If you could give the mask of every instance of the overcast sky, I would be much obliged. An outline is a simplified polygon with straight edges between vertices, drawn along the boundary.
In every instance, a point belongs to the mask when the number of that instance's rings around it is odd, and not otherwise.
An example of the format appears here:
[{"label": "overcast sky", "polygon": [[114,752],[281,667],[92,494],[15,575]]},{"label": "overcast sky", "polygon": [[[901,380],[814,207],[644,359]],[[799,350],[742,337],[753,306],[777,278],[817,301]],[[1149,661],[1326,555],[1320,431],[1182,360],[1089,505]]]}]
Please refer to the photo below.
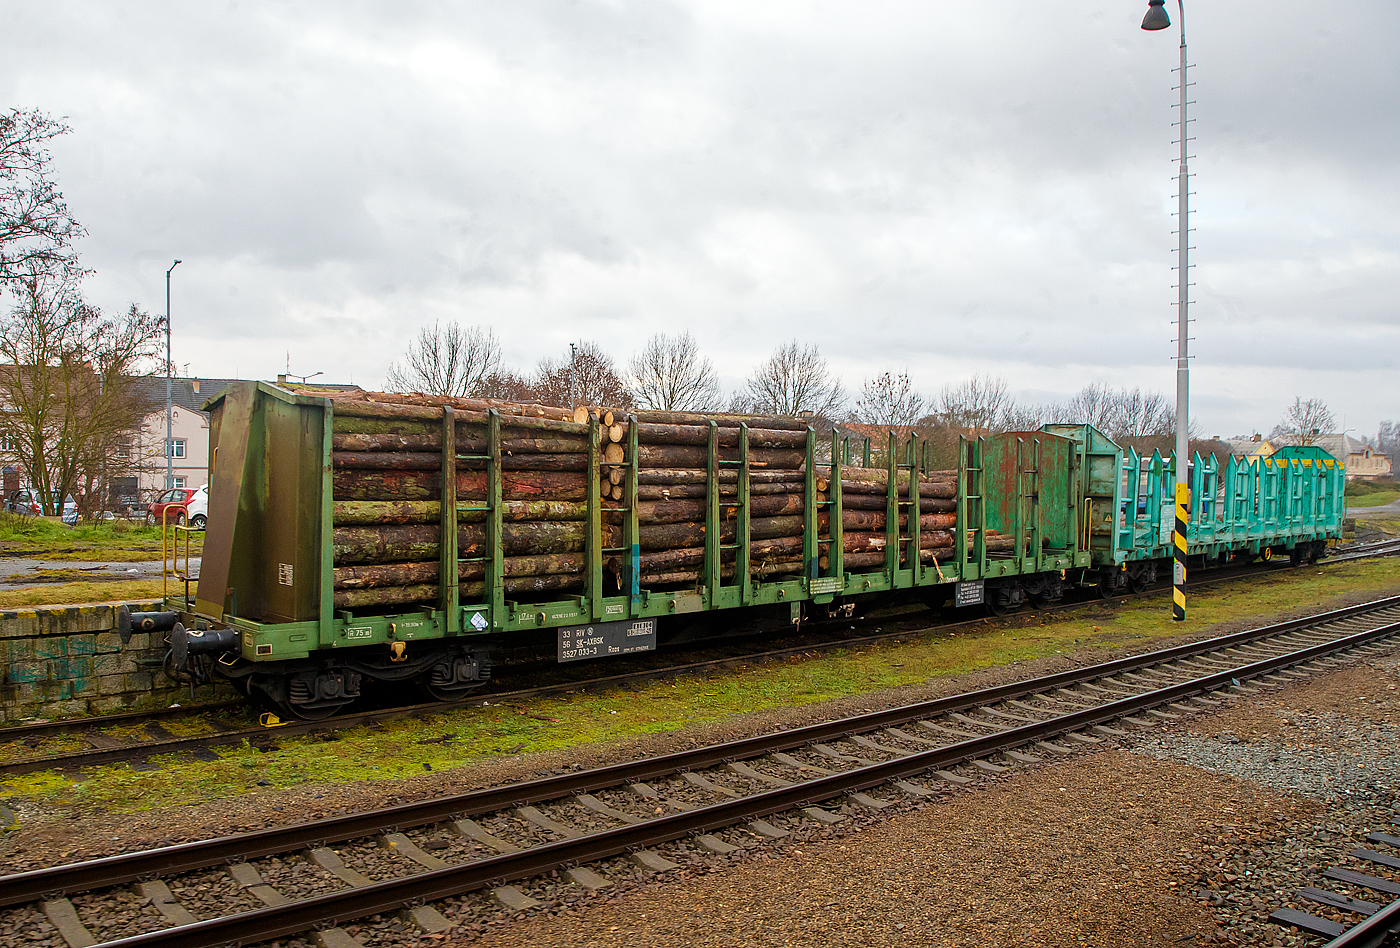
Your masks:
[{"label": "overcast sky", "polygon": [[[793,338],[819,346],[851,391],[882,370],[906,371],[926,394],[976,373],[999,375],[1026,401],[1066,398],[1090,381],[1174,392],[1176,31],[1142,32],[1143,0],[862,3],[708,2],[300,3],[9,2],[0,61],[3,105],[42,108],[74,127],[54,148],[57,181],[89,234],[80,247],[97,304],[164,311],[164,269],[181,257],[173,282],[174,360],[193,376],[269,378],[284,370],[375,388],[418,328],[439,319],[493,327],[512,366],[525,371],[579,339],[596,341],[622,364],[653,332],[691,330],[732,390],[778,345]],[[1359,435],[1400,414],[1396,373],[1400,340],[1400,127],[1400,5],[1393,0],[1223,2],[1188,5],[1193,88],[1193,416],[1202,435],[1269,431],[1295,396],[1320,397]]]}]

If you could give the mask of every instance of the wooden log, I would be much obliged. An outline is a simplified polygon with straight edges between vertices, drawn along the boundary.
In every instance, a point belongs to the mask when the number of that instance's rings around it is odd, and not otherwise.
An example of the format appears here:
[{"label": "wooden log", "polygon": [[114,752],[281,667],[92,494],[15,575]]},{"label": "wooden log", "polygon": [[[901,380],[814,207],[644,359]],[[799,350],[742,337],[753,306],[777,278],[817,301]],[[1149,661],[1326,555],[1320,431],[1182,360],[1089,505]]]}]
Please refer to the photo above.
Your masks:
[{"label": "wooden log", "polygon": [[[442,433],[422,431],[414,433],[332,433],[332,446],[334,452],[429,452],[439,455],[442,449]],[[587,436],[551,435],[514,427],[502,428],[502,451],[513,453],[586,453],[588,448]],[[485,453],[490,445],[485,431],[474,428],[469,436],[459,429],[456,447],[459,453]]]},{"label": "wooden log", "polygon": [[[438,500],[441,494],[441,475],[438,471],[338,470],[333,471],[333,496],[336,501],[373,501]],[[503,495],[506,500],[585,500],[588,482],[582,473],[543,471],[505,471],[502,476]],[[481,471],[464,471],[459,469],[457,475],[457,495],[461,500],[483,500],[486,495],[486,474]]]},{"label": "wooden log", "polygon": [[605,429],[607,438],[612,442],[617,443],[621,443],[626,439],[628,430],[626,425],[621,423],[615,423],[610,425]]},{"label": "wooden log", "polygon": [[[873,551],[883,551],[886,547],[886,534],[882,532],[852,532],[843,533],[842,546],[845,553],[853,553]],[[953,547],[955,538],[950,531],[931,531],[920,535],[920,549],[933,549],[945,547]],[[822,546],[830,546],[829,541],[823,541]]]},{"label": "wooden log", "polygon": [[442,406],[452,406],[455,412],[472,412],[483,415],[494,409],[500,414],[561,420],[573,420],[573,412],[568,409],[531,402],[514,402],[496,399],[431,395],[420,393],[403,393],[358,392],[331,396],[335,413],[363,417],[414,417],[413,412],[432,412],[440,419]]},{"label": "wooden log", "polygon": [[611,484],[609,490],[609,499],[613,501],[621,501],[625,494],[625,490],[621,484]]},{"label": "wooden log", "polygon": [[741,424],[747,424],[752,428],[779,430],[792,430],[805,432],[809,425],[807,420],[785,416],[674,411],[656,411],[633,412],[639,423],[671,425],[708,426],[712,421],[721,427],[737,427]]},{"label": "wooden log", "polygon": [[[849,572],[865,567],[884,567],[886,555],[882,552],[843,554],[843,568]],[[955,551],[950,548],[920,550],[920,561],[927,565],[937,561],[941,562],[951,560],[955,555]],[[907,567],[907,555],[901,553],[900,564],[902,568]],[[822,557],[819,566],[827,569],[826,557]]]},{"label": "wooden log", "polygon": [[[654,485],[641,484],[638,488],[638,500],[661,500],[695,498],[703,498],[708,496],[706,484]],[[751,483],[749,487],[751,496],[768,495],[783,495],[794,494],[799,497],[803,496],[803,484],[799,481],[769,483]],[[732,483],[720,485],[719,493],[722,498],[733,499],[737,494],[737,486]],[[819,493],[817,500],[826,500],[825,496]]]},{"label": "wooden log", "polygon": [[351,433],[332,432],[332,451],[397,452],[410,452],[441,451],[442,443],[441,433],[416,432],[412,433]]},{"label": "wooden log", "polygon": [[[638,438],[640,443],[663,445],[694,445],[707,446],[709,441],[709,426],[687,425],[638,424]],[[806,448],[807,434],[805,430],[782,430],[749,428],[749,447],[778,448]],[[716,438],[721,446],[737,446],[740,442],[740,428],[736,427],[719,427]]]},{"label": "wooden log", "polygon": [[[412,406],[385,406],[389,411],[380,412],[367,403],[337,403],[333,407],[332,434],[391,435],[395,434],[436,437],[440,439],[442,424],[442,410]],[[560,436],[588,437],[588,426],[557,418],[509,414],[500,414],[503,436],[528,437],[540,431]],[[458,441],[485,437],[490,415],[486,411],[454,410]],[[348,405],[355,405],[354,414],[347,413]]]},{"label": "wooden log", "polygon": [[[345,609],[372,608],[418,602],[437,602],[439,586],[435,583],[409,586],[397,586],[336,590],[333,596],[334,606]],[[581,589],[585,583],[583,577],[572,575],[541,575],[537,576],[505,577],[503,581],[504,591],[519,598],[538,599],[542,593]],[[481,597],[486,589],[481,579],[460,584],[459,589],[464,601]]]},{"label": "wooden log", "polygon": [[[364,588],[435,583],[439,576],[439,562],[433,561],[345,566],[336,567],[333,571],[334,588]],[[531,556],[504,557],[502,561],[503,575],[509,577],[580,573],[586,568],[586,559],[582,552]],[[458,564],[460,580],[479,579],[485,576],[485,563],[478,561],[463,561]]]},{"label": "wooden log", "polygon": [[[704,522],[645,524],[639,526],[639,546],[644,550],[661,550],[704,545],[706,526]],[[769,518],[755,518],[750,521],[750,539],[767,539],[781,537],[801,536],[803,529],[803,517],[773,517]],[[725,521],[721,527],[721,542],[734,543],[736,527],[734,521]],[[608,527],[610,537],[609,546],[615,546],[621,544],[620,528]]]},{"label": "wooden log", "polygon": [[[333,530],[334,561],[336,565],[434,560],[440,555],[440,528],[433,524],[367,527],[340,527]],[[584,522],[527,521],[505,524],[502,529],[501,546],[503,553],[511,556],[574,552],[584,549],[586,531]],[[458,526],[458,546],[461,554],[470,557],[489,555],[485,525],[467,524]]]},{"label": "wooden log", "polygon": [[[704,562],[705,551],[703,547],[692,547],[640,553],[639,566],[643,572],[660,572],[700,565]],[[788,558],[801,555],[804,548],[801,536],[772,538],[752,542],[750,548],[752,561]],[[610,557],[607,564],[610,571],[617,573],[627,566],[628,559],[624,557]],[[721,562],[736,560],[736,550],[721,550]]]},{"label": "wooden log", "polygon": [[[884,510],[887,502],[885,494],[882,490],[879,494],[867,494],[857,493],[843,494],[843,509]],[[922,513],[942,513],[956,511],[956,499],[952,498],[920,497],[920,509]]]},{"label": "wooden log", "polygon": [[[955,482],[949,481],[920,482],[919,493],[920,498],[931,498],[954,499],[957,495]],[[843,495],[860,494],[872,494],[884,496],[888,493],[884,482],[842,480],[841,485]],[[901,497],[908,497],[908,483],[906,479],[903,484],[896,487]]]},{"label": "wooden log", "polygon": [[600,413],[600,421],[602,425],[607,428],[611,428],[616,423],[617,419],[615,412],[611,409],[603,409]]},{"label": "wooden log", "polygon": [[[886,527],[886,515],[884,511],[847,509],[842,512],[842,530],[861,531],[884,531]],[[946,513],[922,514],[919,520],[921,534],[933,530],[947,530],[956,528],[956,515]],[[825,531],[829,523],[828,511],[820,511],[818,518],[819,529]],[[899,525],[903,533],[908,524],[908,514],[900,514]]]},{"label": "wooden log", "polygon": [[332,462],[334,467],[347,470],[391,470],[408,471],[412,470],[435,471],[441,469],[442,457],[439,453],[332,451]]},{"label": "wooden log", "polygon": [[[701,570],[696,569],[652,573],[643,573],[639,575],[639,586],[646,587],[671,586],[699,582]],[[759,579],[770,577],[803,573],[803,561],[799,558],[784,560],[770,561],[752,566],[750,574]],[[736,564],[727,563],[721,565],[721,579],[733,579],[737,572]]]},{"label": "wooden log", "polygon": [[[638,469],[638,484],[658,485],[693,484],[707,484],[707,470],[694,468],[683,469],[654,469]],[[805,473],[800,470],[750,470],[750,483],[790,483],[796,485],[805,485]],[[738,471],[731,466],[718,470],[720,484],[735,484],[738,480]]]},{"label": "wooden log", "polygon": [[608,443],[603,449],[603,453],[602,460],[608,464],[622,464],[626,459],[626,453],[624,448],[621,444],[615,443]]},{"label": "wooden log", "polygon": [[[704,468],[708,463],[708,447],[687,445],[655,444],[638,444],[638,462],[641,468],[664,469],[687,468]],[[749,450],[750,467],[772,470],[798,471],[805,465],[806,453],[802,450],[778,448],[758,448]],[[739,454],[738,447],[721,447],[718,451],[720,460],[737,461]],[[618,463],[609,457],[609,463]]]}]

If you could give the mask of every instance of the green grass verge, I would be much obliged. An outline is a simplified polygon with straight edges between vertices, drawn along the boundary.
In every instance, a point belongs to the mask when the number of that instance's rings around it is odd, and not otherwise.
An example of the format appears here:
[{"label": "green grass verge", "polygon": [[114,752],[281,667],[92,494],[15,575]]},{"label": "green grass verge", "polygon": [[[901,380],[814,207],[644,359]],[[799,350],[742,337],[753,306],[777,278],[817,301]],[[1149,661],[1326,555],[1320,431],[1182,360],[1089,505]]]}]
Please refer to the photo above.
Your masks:
[{"label": "green grass verge", "polygon": [[389,780],[468,766],[496,757],[614,741],[712,723],[756,711],[811,704],[1066,652],[1081,652],[1091,662],[1095,651],[1126,646],[1147,651],[1160,639],[1203,630],[1220,621],[1246,619],[1262,624],[1271,616],[1304,603],[1324,604],[1334,595],[1400,584],[1400,560],[1392,558],[1288,571],[1190,595],[1187,622],[1172,622],[1166,597],[1092,604],[1044,619],[1025,613],[1015,627],[933,632],[912,636],[901,643],[859,648],[806,660],[752,667],[603,694],[580,694],[538,699],[519,705],[478,706],[411,721],[401,721],[343,732],[337,740],[296,739],[267,754],[248,746],[220,749],[218,761],[177,760],[160,771],[142,772],[119,766],[88,769],[80,779],[50,772],[0,781],[0,796],[26,798],[49,806],[129,811],[157,808],[174,799],[186,803],[213,801],[273,787],[332,785],[361,780]]},{"label": "green grass verge", "polygon": [[[48,519],[0,513],[0,556],[84,562],[105,560],[131,562],[160,559],[162,546],[161,528],[115,521],[69,526]],[[202,531],[188,531],[191,556],[201,555],[204,535]],[[167,531],[167,546],[178,544],[183,554],[186,532],[169,527]]]},{"label": "green grass verge", "polygon": [[[20,589],[0,590],[0,609],[18,609],[79,604],[115,602],[132,602],[162,598],[163,586],[161,580],[142,580],[137,581],[71,582]],[[183,595],[184,587],[172,579],[169,588],[172,595]]]},{"label": "green grass verge", "polygon": [[1384,490],[1346,497],[1347,507],[1370,507],[1386,505],[1400,498],[1400,490]]}]

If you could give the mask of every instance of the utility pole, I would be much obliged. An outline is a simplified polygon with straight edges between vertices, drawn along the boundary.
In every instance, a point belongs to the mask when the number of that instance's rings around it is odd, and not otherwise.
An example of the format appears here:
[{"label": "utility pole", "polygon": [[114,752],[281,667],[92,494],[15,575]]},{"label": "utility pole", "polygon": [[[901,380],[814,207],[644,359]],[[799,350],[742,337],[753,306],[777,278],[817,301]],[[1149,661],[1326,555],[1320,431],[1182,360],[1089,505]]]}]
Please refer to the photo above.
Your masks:
[{"label": "utility pole", "polygon": [[166,273],[167,282],[166,317],[165,323],[166,333],[166,363],[167,373],[166,396],[166,428],[165,453],[167,458],[165,488],[168,492],[173,486],[173,364],[171,354],[171,324],[170,320],[171,276],[173,269],[183,261],[176,259]]},{"label": "utility pole", "polygon": [[577,400],[575,379],[576,371],[576,365],[577,347],[575,343],[570,343],[571,355],[570,378],[570,408],[576,407]]},{"label": "utility pole", "polygon": [[[1188,317],[1189,295],[1189,236],[1188,107],[1188,64],[1182,0],[1178,0],[1180,36],[1179,103],[1178,232],[1178,352],[1177,356],[1175,476],[1175,523],[1173,533],[1173,620],[1184,621],[1186,609],[1187,526],[1190,506],[1189,485],[1189,416]],[[1142,23],[1143,30],[1161,30],[1170,26],[1170,19],[1163,8],[1165,0],[1149,0],[1149,9]]]}]

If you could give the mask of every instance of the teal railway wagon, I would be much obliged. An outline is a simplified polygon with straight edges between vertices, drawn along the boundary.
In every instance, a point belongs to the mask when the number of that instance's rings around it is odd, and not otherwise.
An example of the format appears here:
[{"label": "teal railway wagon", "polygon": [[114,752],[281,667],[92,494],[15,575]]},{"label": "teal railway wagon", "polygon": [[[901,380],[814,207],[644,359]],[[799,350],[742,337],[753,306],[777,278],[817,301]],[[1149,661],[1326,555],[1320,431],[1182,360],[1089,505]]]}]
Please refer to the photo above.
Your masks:
[{"label": "teal railway wagon", "polygon": [[[1329,541],[1340,537],[1345,511],[1345,466],[1316,446],[1289,447],[1263,458],[1230,457],[1221,465],[1214,455],[1193,455],[1188,471],[1190,498],[1186,535],[1188,558],[1200,558],[1199,562],[1264,559],[1287,555],[1294,565],[1317,560]],[[1125,502],[1118,540],[1119,552],[1132,573],[1148,564],[1170,560],[1174,512],[1175,455],[1142,457],[1130,448],[1123,462]]]},{"label": "teal railway wagon", "polygon": [[[916,435],[860,444],[788,421],[784,451],[795,461],[786,557],[779,572],[758,553],[772,518],[761,516],[764,448],[751,449],[748,425],[689,425],[685,453],[695,464],[691,509],[701,510],[696,561],[684,582],[647,572],[637,449],[649,427],[633,415],[615,425],[530,418],[450,405],[388,404],[311,395],[263,383],[233,386],[211,400],[210,514],[198,587],[140,621],[170,629],[174,667],[225,677],[279,712],[308,718],[329,715],[358,697],[363,680],[410,681],[442,700],[459,697],[489,678],[491,649],[504,645],[550,646],[562,662],[646,650],[714,615],[780,626],[904,599],[1008,609],[1053,601],[1074,585],[1115,589],[1165,556],[1152,502],[1140,517],[1133,499],[1144,492],[1154,499],[1170,478],[1170,460],[1143,461],[1085,424],[959,440],[956,471],[933,471],[930,446]],[[1303,477],[1337,469],[1324,456],[1282,455],[1266,469],[1237,470],[1223,481],[1199,464],[1196,497],[1210,498],[1195,526],[1193,551],[1266,554],[1322,540],[1340,520],[1340,475],[1319,485]],[[522,426],[561,451],[556,469],[591,485],[604,470],[620,479],[620,499],[605,499],[595,490],[521,501],[519,459],[510,453]],[[572,572],[554,585],[510,572],[532,530],[517,514],[539,504],[553,511],[548,540]],[[346,556],[392,541],[401,555],[375,568],[404,574],[394,589],[356,590],[351,582],[365,570]],[[405,446],[373,455],[340,450],[358,439]],[[862,481],[859,510],[844,511],[850,477]],[[847,522],[862,522],[859,552],[847,552]],[[873,511],[884,536],[869,531]]]}]

